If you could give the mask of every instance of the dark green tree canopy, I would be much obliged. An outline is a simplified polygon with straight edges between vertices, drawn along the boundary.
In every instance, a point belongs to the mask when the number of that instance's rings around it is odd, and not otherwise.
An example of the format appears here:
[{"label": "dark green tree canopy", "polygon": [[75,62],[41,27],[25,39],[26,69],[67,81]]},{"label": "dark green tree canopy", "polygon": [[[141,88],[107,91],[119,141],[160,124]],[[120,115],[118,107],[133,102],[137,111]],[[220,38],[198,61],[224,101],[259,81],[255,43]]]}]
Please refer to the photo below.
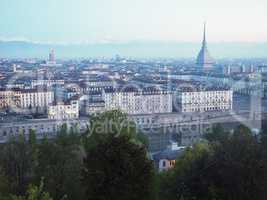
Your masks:
[{"label": "dark green tree canopy", "polygon": [[[266,190],[267,186],[267,179],[266,177],[267,171],[266,146],[262,146],[262,142],[252,135],[250,130],[245,125],[240,125],[234,130],[233,134],[227,133],[219,127],[214,127],[213,132],[209,133],[209,144],[202,146],[197,145],[187,150],[183,156],[177,160],[175,168],[167,173],[162,179],[161,197],[168,196],[168,199],[182,199],[214,200],[236,200],[265,199],[267,198],[267,194]],[[225,134],[228,137],[220,137],[219,133]]]},{"label": "dark green tree canopy", "polygon": [[145,148],[132,142],[127,136],[123,135],[116,137],[110,134],[105,141],[102,140],[98,142],[96,146],[88,151],[84,162],[85,164],[83,172],[83,181],[87,189],[88,200],[102,200],[106,199],[113,200],[146,200],[150,198],[152,188],[153,170],[152,162],[147,158],[147,154]]}]

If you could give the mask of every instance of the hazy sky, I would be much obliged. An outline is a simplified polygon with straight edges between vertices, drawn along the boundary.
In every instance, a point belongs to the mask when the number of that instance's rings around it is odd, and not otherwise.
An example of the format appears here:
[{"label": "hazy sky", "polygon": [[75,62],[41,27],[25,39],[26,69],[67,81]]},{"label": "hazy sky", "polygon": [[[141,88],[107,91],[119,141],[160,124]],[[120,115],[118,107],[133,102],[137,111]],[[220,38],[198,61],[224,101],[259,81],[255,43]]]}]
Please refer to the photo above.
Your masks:
[{"label": "hazy sky", "polygon": [[0,0],[0,39],[10,40],[17,39],[25,39],[38,42],[66,43],[87,42],[123,41],[140,40],[186,41],[199,42],[202,37],[203,22],[207,20],[208,42],[234,41],[243,42],[267,42],[267,0]]}]

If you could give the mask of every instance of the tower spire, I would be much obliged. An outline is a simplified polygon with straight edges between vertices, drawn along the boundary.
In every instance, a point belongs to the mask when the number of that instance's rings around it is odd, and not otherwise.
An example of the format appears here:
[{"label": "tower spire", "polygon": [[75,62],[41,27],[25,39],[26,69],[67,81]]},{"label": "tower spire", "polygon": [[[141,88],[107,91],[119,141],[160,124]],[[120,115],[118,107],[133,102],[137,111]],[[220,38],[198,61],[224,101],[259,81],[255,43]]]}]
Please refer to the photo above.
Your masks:
[{"label": "tower spire", "polygon": [[202,44],[203,42],[203,47],[206,47],[206,22],[204,22],[204,26],[203,37],[203,41]]},{"label": "tower spire", "polygon": [[204,24],[203,37],[202,46],[197,58],[197,62],[196,63],[204,69],[211,69],[212,66],[214,62],[212,57],[211,57],[207,48],[206,33],[206,21]]}]

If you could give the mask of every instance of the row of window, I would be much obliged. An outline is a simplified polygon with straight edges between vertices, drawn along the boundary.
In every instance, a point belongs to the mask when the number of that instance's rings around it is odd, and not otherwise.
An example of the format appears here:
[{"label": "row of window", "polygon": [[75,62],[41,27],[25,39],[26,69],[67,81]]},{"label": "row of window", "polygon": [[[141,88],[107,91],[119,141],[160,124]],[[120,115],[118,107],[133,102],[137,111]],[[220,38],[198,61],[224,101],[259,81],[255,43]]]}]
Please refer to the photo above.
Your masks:
[{"label": "row of window", "polygon": [[231,108],[224,106],[222,107],[207,107],[202,109],[198,108],[184,108],[183,111],[186,112],[199,112],[203,110],[204,111],[210,111],[223,110],[227,110]]},{"label": "row of window", "polygon": [[[25,126],[15,127],[3,128],[3,126],[0,130],[0,137],[4,137],[8,136],[15,135],[23,133],[27,134],[31,130],[36,130],[37,133],[48,133],[50,132],[54,133],[61,128],[62,125],[60,124],[54,124],[49,126],[45,126],[42,124],[40,125],[35,125]],[[69,125],[70,127],[74,127],[78,124],[74,123],[70,123]]]}]

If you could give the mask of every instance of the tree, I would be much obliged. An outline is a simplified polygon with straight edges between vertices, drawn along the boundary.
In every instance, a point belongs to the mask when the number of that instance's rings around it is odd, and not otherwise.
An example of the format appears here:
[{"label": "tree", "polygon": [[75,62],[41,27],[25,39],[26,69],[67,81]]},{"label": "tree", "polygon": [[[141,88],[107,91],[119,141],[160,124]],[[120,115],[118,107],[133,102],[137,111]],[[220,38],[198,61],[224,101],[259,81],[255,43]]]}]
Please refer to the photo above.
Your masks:
[{"label": "tree", "polygon": [[80,177],[82,164],[82,155],[79,145],[80,140],[78,135],[73,134],[69,134],[65,131],[67,130],[63,125],[63,129],[58,133],[57,137],[53,140],[48,140],[46,137],[42,140],[39,146],[38,162],[38,166],[36,168],[35,180],[40,180],[40,178],[44,176],[45,188],[50,194],[54,199],[60,199],[64,194],[69,200],[76,199],[83,199],[83,187],[81,183]]},{"label": "tree", "polygon": [[10,191],[8,182],[7,178],[3,172],[1,168],[0,169],[0,200],[7,200],[7,197],[10,195],[8,195]]},{"label": "tree", "polygon": [[100,140],[105,140],[105,139],[108,135],[112,135],[116,137],[122,135],[126,135],[134,142],[138,144],[144,144],[147,148],[148,146],[148,141],[147,137],[143,133],[138,130],[135,123],[127,118],[127,115],[123,113],[119,110],[111,110],[113,111],[108,111],[97,115],[91,118],[90,121],[88,131],[85,133],[83,141],[84,146],[87,150],[95,146],[96,142]]},{"label": "tree", "polygon": [[[267,184],[267,168],[266,155],[262,149],[261,143],[253,136],[248,128],[242,125],[236,128],[233,134],[224,139],[219,142],[219,145],[208,145],[208,149],[204,148],[199,148],[199,145],[187,150],[183,156],[177,160],[175,168],[169,172],[166,179],[163,183],[162,191],[167,188],[166,192],[168,196],[168,199],[179,199],[182,197],[185,199],[212,200],[225,200],[223,199],[234,200],[267,199],[267,194],[266,190]],[[168,182],[168,186],[163,184]]]},{"label": "tree", "polygon": [[221,124],[217,124],[213,125],[211,130],[204,135],[204,138],[210,142],[220,142],[227,139],[229,135],[229,133],[225,131]]},{"label": "tree", "polygon": [[30,129],[29,133],[28,144],[28,146],[27,144],[29,151],[28,149],[29,153],[27,154],[29,154],[31,165],[29,169],[29,173],[31,173],[31,177],[33,177],[35,173],[35,169],[38,164],[38,159],[39,149],[36,136],[35,130]]},{"label": "tree", "polygon": [[86,186],[87,198],[89,200],[102,200],[106,199],[113,200],[145,200],[149,199],[152,191],[153,171],[153,164],[147,157],[146,150],[143,145],[139,145],[133,142],[129,136],[130,135],[121,135],[116,137],[110,133],[105,140],[97,141],[94,147],[89,150],[84,161],[84,167],[82,175],[84,185]]},{"label": "tree", "polygon": [[160,174],[160,184],[159,195],[160,199],[164,199],[173,200],[184,198],[185,199],[202,199],[203,195],[206,199],[209,191],[206,189],[204,190],[202,186],[204,180],[202,176],[205,176],[205,171],[208,166],[207,161],[211,152],[210,146],[206,143],[200,143],[186,149],[183,155],[177,159],[174,169]]},{"label": "tree", "polygon": [[[26,187],[31,180],[33,175],[33,168],[35,161],[34,154],[31,147],[35,145],[33,140],[31,146],[24,133],[16,138],[13,138],[5,144],[1,146],[0,154],[0,158],[2,169],[8,180],[12,193],[21,195],[25,193]],[[32,133],[31,137],[35,137],[32,135],[35,133]]]},{"label": "tree", "polygon": [[26,196],[22,197],[24,196],[14,196],[13,195],[12,200],[54,200],[50,197],[49,193],[45,192],[44,191],[44,185],[43,180],[42,180],[39,187],[32,185],[30,185],[26,193],[27,193]]},{"label": "tree", "polygon": [[266,192],[264,188],[266,188],[267,180],[264,175],[266,172],[266,168],[264,168],[264,158],[261,152],[259,143],[256,138],[252,136],[251,132],[245,125],[240,125],[235,129],[234,133],[228,140],[224,141],[221,147],[217,148],[212,159],[214,163],[213,167],[209,171],[209,181],[213,186],[218,195],[223,199],[227,199],[248,200],[252,198],[259,199],[266,199]]},{"label": "tree", "polygon": [[82,175],[84,184],[86,188],[88,199],[134,199],[147,199],[151,193],[153,177],[153,166],[151,161],[147,158],[146,145],[148,146],[147,139],[143,134],[138,131],[134,122],[130,121],[126,115],[118,110],[114,110],[103,113],[91,118],[88,131],[83,139],[83,142],[86,154],[84,161],[84,167]]},{"label": "tree", "polygon": [[250,138],[252,137],[252,133],[250,129],[246,126],[242,124],[240,125],[236,128],[235,127],[234,133],[234,137],[238,138],[238,136],[241,140],[242,138],[245,139]]}]

